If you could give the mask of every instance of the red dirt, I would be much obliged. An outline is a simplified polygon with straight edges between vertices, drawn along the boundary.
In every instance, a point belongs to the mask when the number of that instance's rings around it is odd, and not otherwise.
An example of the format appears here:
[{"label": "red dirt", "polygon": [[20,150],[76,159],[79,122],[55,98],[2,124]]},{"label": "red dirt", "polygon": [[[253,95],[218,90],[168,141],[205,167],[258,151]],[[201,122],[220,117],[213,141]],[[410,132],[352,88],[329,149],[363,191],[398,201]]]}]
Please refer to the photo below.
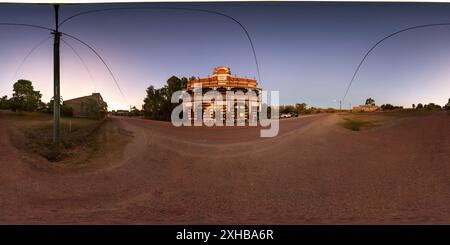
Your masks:
[{"label": "red dirt", "polygon": [[114,119],[114,123],[133,133],[133,138],[120,157],[105,156],[103,162],[96,162],[96,168],[87,168],[81,171],[56,171],[51,168],[36,168],[35,161],[44,161],[39,158],[31,158],[12,147],[8,140],[6,123],[0,113],[0,224],[21,223],[62,223],[128,224],[132,223],[161,224],[193,223],[198,224],[327,224],[360,223],[369,224],[392,223],[450,223],[450,116],[443,112],[405,120],[400,123],[365,131],[353,132],[338,126],[339,115],[321,115],[281,121],[280,134],[274,138],[261,139],[257,128],[218,127],[214,128],[174,128],[168,123],[134,119]]}]

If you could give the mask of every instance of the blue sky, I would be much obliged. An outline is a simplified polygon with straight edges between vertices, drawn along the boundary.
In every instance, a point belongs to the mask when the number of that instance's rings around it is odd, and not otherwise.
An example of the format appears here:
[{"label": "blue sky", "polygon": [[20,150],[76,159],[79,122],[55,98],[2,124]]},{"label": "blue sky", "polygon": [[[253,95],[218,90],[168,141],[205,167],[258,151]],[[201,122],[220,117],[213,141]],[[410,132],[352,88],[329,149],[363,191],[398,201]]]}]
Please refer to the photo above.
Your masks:
[{"label": "blue sky", "polygon": [[[156,6],[201,8],[222,12],[240,21],[247,29],[253,40],[260,67],[261,77],[259,84],[264,90],[280,90],[281,105],[303,102],[316,107],[337,107],[356,67],[366,51],[381,38],[400,29],[416,25],[445,22],[450,22],[450,4],[362,3],[160,3],[103,5],[95,4],[67,5],[61,7],[61,19],[81,11],[113,7]],[[103,57],[114,73],[126,97],[126,103],[102,63],[86,48],[65,36],[66,39],[84,59],[92,74],[93,80],[76,55],[63,43],[61,47],[61,67],[62,71],[61,92],[64,100],[96,92],[101,92],[111,109],[127,109],[129,105],[142,106],[147,86],[161,87],[170,76],[208,76],[215,66],[228,66],[237,76],[257,77],[257,70],[250,45],[243,32],[237,24],[221,16],[187,11],[163,10],[128,10],[87,15],[73,19],[62,26],[60,30],[78,37],[95,48]],[[413,102],[445,104],[450,96],[450,25],[409,31],[389,39],[373,51],[361,68],[347,97],[343,104],[343,108],[364,103],[366,97],[374,98],[377,104],[388,103],[410,107]],[[48,40],[28,58],[15,77],[15,72],[30,49],[50,35],[48,31],[25,28],[0,26],[0,95],[11,95],[13,82],[20,78],[32,80],[36,89],[42,92],[44,101],[48,101],[52,95],[52,40]],[[53,26],[53,8],[47,5],[0,4],[0,22],[30,23],[49,27]]]}]

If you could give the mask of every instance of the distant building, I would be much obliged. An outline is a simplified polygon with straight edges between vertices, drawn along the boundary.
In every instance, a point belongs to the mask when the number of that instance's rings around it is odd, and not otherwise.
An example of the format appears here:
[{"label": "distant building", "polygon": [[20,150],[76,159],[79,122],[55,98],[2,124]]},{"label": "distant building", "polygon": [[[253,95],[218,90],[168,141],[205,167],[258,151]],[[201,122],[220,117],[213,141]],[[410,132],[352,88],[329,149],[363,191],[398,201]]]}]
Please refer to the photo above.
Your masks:
[{"label": "distant building", "polygon": [[373,105],[359,105],[361,106],[356,106],[352,108],[352,111],[359,112],[370,112],[377,111],[381,108],[380,107]]},{"label": "distant building", "polygon": [[[252,111],[252,115],[256,115],[261,105],[259,97],[262,89],[257,87],[257,80],[255,79],[244,78],[235,76],[231,76],[231,72],[230,68],[221,66],[214,68],[213,75],[212,77],[200,78],[188,81],[186,91],[190,94],[194,94],[194,86],[199,85],[202,90],[202,94],[212,90],[220,92],[225,100],[227,91],[241,91],[244,93],[251,91],[256,95],[256,98],[246,100],[244,108],[237,108],[238,106],[235,102],[234,108],[231,110],[233,119],[238,116],[248,121],[251,109],[256,111]],[[227,103],[224,101],[214,101],[211,103],[202,103],[202,110],[204,115],[206,109],[214,109],[209,111],[211,112],[210,118],[217,118],[213,111],[219,110],[221,114],[221,119],[226,120]],[[194,115],[191,103],[187,103],[185,104],[191,111],[189,117],[194,120]]]},{"label": "distant building", "polygon": [[128,116],[130,113],[130,111],[126,110],[116,110],[118,111],[113,111],[112,114],[116,116]]},{"label": "distant building", "polygon": [[74,117],[78,117],[97,118],[106,116],[107,112],[107,106],[102,97],[100,93],[94,93],[91,95],[67,100],[63,102],[64,106],[68,106],[68,107],[72,108]]}]

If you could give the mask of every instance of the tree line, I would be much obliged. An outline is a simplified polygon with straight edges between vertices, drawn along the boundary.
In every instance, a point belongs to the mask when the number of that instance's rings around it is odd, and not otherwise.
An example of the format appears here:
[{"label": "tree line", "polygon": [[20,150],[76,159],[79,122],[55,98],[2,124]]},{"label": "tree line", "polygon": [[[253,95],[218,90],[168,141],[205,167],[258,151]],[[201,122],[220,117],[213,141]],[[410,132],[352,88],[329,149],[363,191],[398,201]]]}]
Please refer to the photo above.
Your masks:
[{"label": "tree line", "polygon": [[[146,91],[146,96],[141,110],[137,110],[135,106],[127,115],[132,116],[143,116],[150,119],[170,121],[172,110],[180,103],[171,103],[171,98],[174,92],[185,89],[188,81],[195,79],[195,77],[188,78],[184,77],[179,78],[176,76],[172,76],[166,81],[166,85],[158,89],[153,86],[149,86]],[[53,99],[48,103],[41,102],[42,94],[34,89],[32,82],[28,80],[20,79],[13,86],[13,94],[11,98],[4,96],[0,98],[0,109],[7,109],[20,112],[25,111],[32,111],[53,112]],[[308,107],[306,103],[297,103],[294,105],[281,105],[279,108],[279,113],[285,113],[289,114],[293,113],[302,114],[329,113],[340,111],[333,108],[322,109],[324,108]],[[429,110],[442,109],[442,106],[432,103],[425,104],[419,103],[417,105],[413,104],[412,109],[427,109]],[[64,116],[73,116],[73,109],[63,103],[61,105],[61,114]],[[380,110],[388,110],[403,109],[403,107],[390,104],[384,104],[380,106]],[[106,108],[96,108],[99,106],[95,103],[87,103],[88,107],[92,107],[90,111],[102,111],[106,113]],[[371,98],[367,98],[365,104],[369,106],[375,106],[375,100]],[[449,101],[443,108],[450,110],[450,98]]]},{"label": "tree line", "polygon": [[279,106],[279,113],[284,114],[293,114],[302,115],[321,113],[331,113],[338,112],[339,110],[332,108],[324,108],[308,107],[306,103],[297,103],[294,105],[283,105]]},{"label": "tree line", "polygon": [[[39,91],[35,90],[34,86],[30,80],[21,79],[13,84],[13,94],[11,98],[8,98],[6,95],[0,98],[0,109],[5,110],[9,110],[20,113],[23,112],[32,112],[36,111],[49,113],[53,113],[54,102],[53,97],[48,103],[44,103],[41,99],[42,95]],[[89,117],[100,118],[107,113],[107,106],[104,102],[100,104],[93,100],[88,99],[85,105],[89,113]],[[63,101],[61,98],[61,108],[60,106],[61,115],[67,117],[73,117],[73,108],[63,103]]]},{"label": "tree line", "polygon": [[13,111],[35,111],[41,109],[45,107],[45,103],[41,102],[42,95],[39,91],[35,91],[31,81],[22,79],[13,84],[13,93],[12,97],[8,99],[6,95],[0,99],[0,109],[9,109]]},{"label": "tree line", "polygon": [[[421,109],[436,110],[436,109],[438,110],[443,108],[442,106],[441,108],[441,106],[434,103],[430,103],[426,104],[418,103],[417,106],[414,104],[412,104],[412,108],[415,109]],[[444,110],[445,109],[449,109],[446,106],[448,105],[444,106]],[[450,98],[449,101],[450,103]]]},{"label": "tree line", "polygon": [[[23,79],[19,79],[13,86],[13,93],[12,97],[8,99],[6,95],[0,99],[0,109],[8,109],[15,112],[32,112],[36,111],[52,113],[53,111],[53,97],[49,103],[45,103],[41,100],[42,96],[41,92],[35,90],[33,85],[31,81]],[[61,114],[68,117],[73,116],[73,109],[65,105],[61,104]]]},{"label": "tree line", "polygon": [[[442,107],[439,105],[434,103],[430,103],[426,104],[418,103],[417,106],[414,104],[412,104],[412,109],[420,109],[435,110],[439,110],[443,108],[446,109],[450,109],[450,97],[449,99],[449,103],[443,107]],[[404,109],[403,106],[397,106],[387,103],[389,104],[382,104],[380,107],[380,109],[384,111],[389,110],[393,110]],[[375,100],[371,98],[367,98],[365,104],[367,106],[375,106]]]}]

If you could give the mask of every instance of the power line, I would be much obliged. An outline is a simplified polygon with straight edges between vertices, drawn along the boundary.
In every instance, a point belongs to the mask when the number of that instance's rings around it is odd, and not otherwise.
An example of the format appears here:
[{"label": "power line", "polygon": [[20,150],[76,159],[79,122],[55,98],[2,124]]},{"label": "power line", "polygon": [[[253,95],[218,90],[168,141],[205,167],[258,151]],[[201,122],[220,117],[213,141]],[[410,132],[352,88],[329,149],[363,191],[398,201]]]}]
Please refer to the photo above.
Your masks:
[{"label": "power line", "polygon": [[90,49],[101,61],[105,66],[109,72],[115,83],[122,97],[128,106],[128,102],[123,93],[120,87],[118,82],[115,77],[112,71],[109,67],[105,61],[97,51],[91,46],[85,42],[74,36],[66,33],[62,33],[63,35],[73,39],[81,43]]},{"label": "power line", "polygon": [[5,26],[14,26],[29,27],[34,28],[47,30],[51,31],[55,31],[53,29],[41,26],[29,24],[16,23],[12,23],[8,22],[9,23],[0,23],[0,25]]},{"label": "power line", "polygon": [[93,83],[95,91],[97,90],[97,88],[96,84],[94,80],[91,72],[84,60],[81,56],[72,45],[69,44],[66,40],[62,39],[60,40],[71,49],[79,59],[88,73],[88,74],[90,77],[92,83]]},{"label": "power line", "polygon": [[367,51],[362,59],[358,65],[348,85],[345,93],[342,99],[342,101],[344,101],[355,78],[360,68],[370,53],[380,44],[387,39],[404,32],[415,29],[430,27],[437,26],[446,26],[450,25],[450,22],[445,22],[447,23],[439,23],[431,24],[419,25],[406,28],[403,29],[390,34],[381,39],[376,43]]},{"label": "power line", "polygon": [[259,64],[256,53],[254,45],[251,37],[249,33],[243,24],[233,17],[229,15],[216,11],[204,9],[194,8],[172,7],[125,7],[123,8],[112,8],[93,10],[78,13],[71,16],[67,18],[60,22],[59,26],[61,26],[68,21],[75,18],[79,16],[96,13],[103,12],[123,10],[153,10],[157,9],[170,10],[176,10],[189,11],[200,12],[218,15],[229,19],[238,24],[245,34],[250,44],[253,54],[258,75],[258,79],[261,83],[261,78]]},{"label": "power line", "polygon": [[15,80],[20,69],[21,69],[25,62],[31,55],[34,51],[44,44],[44,43],[52,38],[52,36],[48,36],[48,37],[42,40],[38,43],[31,49],[30,50],[27,54],[23,59],[16,70],[14,74],[13,80]]},{"label": "power line", "polygon": [[[61,33],[81,43],[89,48],[102,62],[106,67],[114,81],[122,97],[127,104],[129,104],[128,103],[113,73],[105,61],[101,56],[95,49],[85,42],[74,36],[66,33]],[[0,26],[17,26],[34,28],[38,29],[42,29],[52,31],[52,33],[57,33],[57,31],[53,29],[41,26],[29,24],[17,23],[7,22],[5,23],[0,23]],[[56,26],[58,28],[62,23],[58,24],[58,22]],[[29,57],[29,53],[25,59]],[[33,52],[35,48],[34,47]],[[79,58],[81,58],[80,55]],[[83,62],[85,65],[84,61]]]}]

